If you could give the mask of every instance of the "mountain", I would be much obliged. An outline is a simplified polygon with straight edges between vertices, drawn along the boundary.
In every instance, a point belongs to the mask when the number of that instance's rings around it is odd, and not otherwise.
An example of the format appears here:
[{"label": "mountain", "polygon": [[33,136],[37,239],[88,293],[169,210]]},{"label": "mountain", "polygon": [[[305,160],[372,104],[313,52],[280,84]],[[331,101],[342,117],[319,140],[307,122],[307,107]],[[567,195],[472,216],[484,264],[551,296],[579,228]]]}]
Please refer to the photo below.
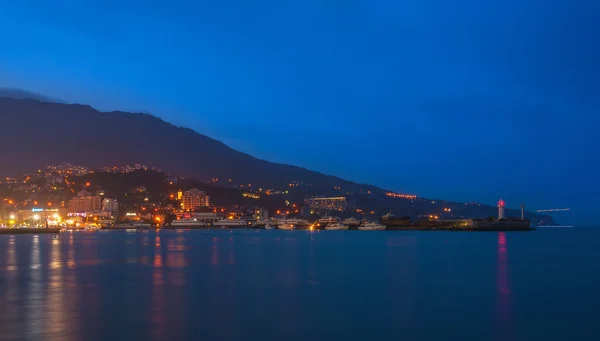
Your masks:
[{"label": "mountain", "polygon": [[10,176],[53,164],[70,163],[96,168],[112,165],[139,163],[158,167],[169,173],[185,177],[206,180],[214,178],[230,179],[237,184],[251,184],[256,188],[286,189],[289,182],[296,181],[311,185],[306,190],[329,195],[361,191],[384,192],[375,186],[363,185],[298,167],[265,161],[235,150],[218,141],[187,128],[177,127],[148,114],[121,112],[100,112],[87,105],[52,103],[29,99],[0,98],[0,117],[2,124],[0,132],[0,152],[4,161],[0,171],[0,176]]},{"label": "mountain", "polygon": [[[396,214],[418,215],[439,212],[442,207],[436,207],[435,201],[420,199],[422,203],[411,204],[410,200],[394,200],[383,195],[386,191],[375,186],[359,184],[299,167],[265,161],[235,150],[218,141],[187,128],[177,127],[149,114],[121,112],[100,112],[87,105],[55,103],[29,99],[4,98],[0,98],[0,152],[2,156],[1,177],[13,176],[51,165],[70,163],[94,168],[138,163],[157,167],[170,174],[205,181],[216,178],[235,184],[279,191],[289,190],[290,200],[302,200],[305,194],[334,196],[349,193],[371,193],[366,200],[373,203],[372,209],[378,214],[391,209]],[[463,216],[489,216],[497,210],[490,206],[467,207],[466,211],[455,203]],[[552,221],[551,217],[529,213],[528,216],[538,221]],[[363,194],[351,201],[365,200]],[[300,183],[298,187],[291,182]]]},{"label": "mountain", "polygon": [[32,99],[41,101],[46,102],[62,102],[57,100],[38,94],[30,92],[25,90],[13,88],[0,88],[0,97],[4,98],[21,99]]}]

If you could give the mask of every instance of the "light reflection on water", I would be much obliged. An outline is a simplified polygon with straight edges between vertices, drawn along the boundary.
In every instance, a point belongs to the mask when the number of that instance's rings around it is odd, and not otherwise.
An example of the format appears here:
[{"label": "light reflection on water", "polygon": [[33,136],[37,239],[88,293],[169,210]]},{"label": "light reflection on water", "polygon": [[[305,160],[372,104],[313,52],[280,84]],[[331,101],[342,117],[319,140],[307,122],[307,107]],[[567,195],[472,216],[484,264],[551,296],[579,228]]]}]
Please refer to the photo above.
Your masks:
[{"label": "light reflection on water", "polygon": [[[232,340],[236,339],[289,340],[321,339],[324,334],[347,340],[384,339],[430,340],[442,338],[468,340],[568,339],[569,331],[590,329],[595,326],[600,298],[594,295],[600,282],[600,256],[565,251],[585,249],[585,243],[596,238],[587,236],[563,238],[562,231],[535,233],[503,233],[389,232],[375,233],[355,231],[336,233],[301,231],[168,231],[139,233],[114,232],[98,233],[66,233],[53,240],[51,235],[0,236],[0,340],[198,340]],[[553,307],[552,314],[533,305],[529,301],[542,302]],[[582,311],[578,319],[559,311]],[[585,263],[586,267],[564,266],[566,257],[571,265]],[[559,291],[552,283],[565,278]],[[585,293],[585,300],[575,299]],[[559,240],[563,251],[556,248]]]}]

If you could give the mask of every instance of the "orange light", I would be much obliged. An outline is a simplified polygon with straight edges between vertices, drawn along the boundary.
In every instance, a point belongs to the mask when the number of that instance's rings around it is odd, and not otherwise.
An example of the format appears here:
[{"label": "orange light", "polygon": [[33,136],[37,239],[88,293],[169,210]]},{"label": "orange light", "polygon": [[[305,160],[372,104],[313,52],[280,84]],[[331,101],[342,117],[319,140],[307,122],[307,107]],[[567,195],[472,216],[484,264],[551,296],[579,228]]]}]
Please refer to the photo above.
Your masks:
[{"label": "orange light", "polygon": [[48,206],[52,206],[52,203],[50,202],[48,202]]},{"label": "orange light", "polygon": [[158,222],[162,221],[161,220],[161,218],[159,217],[155,217],[155,220]]},{"label": "orange light", "polygon": [[38,205],[38,202],[36,201],[34,201],[34,205]]},{"label": "orange light", "polygon": [[90,182],[88,182],[84,185],[86,186],[90,186]]}]

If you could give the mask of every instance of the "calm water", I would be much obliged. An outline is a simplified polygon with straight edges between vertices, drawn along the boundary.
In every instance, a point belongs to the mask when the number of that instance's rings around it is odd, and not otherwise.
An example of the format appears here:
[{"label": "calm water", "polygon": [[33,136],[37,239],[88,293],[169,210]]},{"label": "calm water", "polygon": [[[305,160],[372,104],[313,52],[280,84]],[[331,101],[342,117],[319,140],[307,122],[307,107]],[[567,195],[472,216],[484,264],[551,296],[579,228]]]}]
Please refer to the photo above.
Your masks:
[{"label": "calm water", "polygon": [[0,236],[0,340],[225,340],[244,339],[267,340],[377,340],[390,339],[415,340],[600,340],[600,229],[575,229],[571,228],[519,233],[496,233],[348,231],[193,231],[65,233],[55,240],[49,235]]}]

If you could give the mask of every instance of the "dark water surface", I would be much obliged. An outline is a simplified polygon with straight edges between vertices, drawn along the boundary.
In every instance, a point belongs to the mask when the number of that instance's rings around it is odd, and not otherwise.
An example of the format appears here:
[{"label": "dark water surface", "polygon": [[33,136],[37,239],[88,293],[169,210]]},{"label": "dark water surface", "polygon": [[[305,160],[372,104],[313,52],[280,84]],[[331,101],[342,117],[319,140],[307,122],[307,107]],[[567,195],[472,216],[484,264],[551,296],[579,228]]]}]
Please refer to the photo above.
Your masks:
[{"label": "dark water surface", "polygon": [[261,231],[247,230],[131,232],[123,231],[62,233],[57,240],[50,235],[0,236],[0,340],[283,340],[545,340],[600,340],[600,229],[571,228],[515,233],[415,232],[383,231]]}]

